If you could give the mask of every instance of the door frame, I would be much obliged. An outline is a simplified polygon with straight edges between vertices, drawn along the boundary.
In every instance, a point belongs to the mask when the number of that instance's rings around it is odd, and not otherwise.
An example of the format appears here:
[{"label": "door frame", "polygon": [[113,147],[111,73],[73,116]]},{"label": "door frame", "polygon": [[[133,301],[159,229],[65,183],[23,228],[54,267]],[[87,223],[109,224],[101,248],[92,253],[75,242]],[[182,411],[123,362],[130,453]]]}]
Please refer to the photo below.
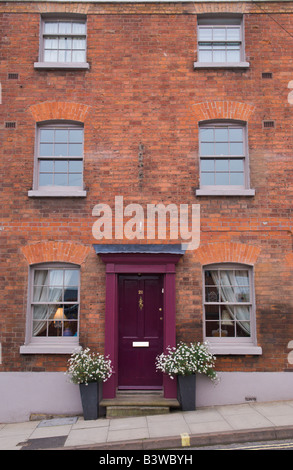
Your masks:
[{"label": "door frame", "polygon": [[[173,245],[163,245],[164,249],[160,252],[149,252],[150,245],[145,245],[148,247],[147,252],[143,252],[143,245],[140,245],[137,253],[131,252],[125,252],[122,248],[128,245],[113,245],[120,246],[120,251],[115,250],[112,245],[108,245],[109,249],[105,249],[105,245],[94,245],[95,250],[100,256],[106,267],[106,287],[105,310],[105,355],[109,355],[113,365],[114,372],[110,379],[103,384],[103,397],[108,399],[115,398],[118,384],[118,375],[117,371],[118,365],[118,274],[131,274],[144,273],[154,274],[159,273],[164,275],[164,310],[163,343],[164,349],[168,346],[172,347],[176,345],[176,312],[175,297],[176,265],[184,253],[181,246],[175,250]],[[176,382],[164,373],[163,378],[164,398],[177,398],[177,389]]]},{"label": "door frame", "polygon": [[[125,285],[120,283],[120,278],[123,277],[128,280],[135,280],[138,284],[151,279],[157,283],[156,287],[160,293],[159,305],[160,305],[162,312],[160,313],[156,309],[156,316],[162,316],[162,320],[159,320],[157,341],[160,343],[156,352],[156,354],[160,354],[163,349],[163,335],[164,327],[163,323],[164,317],[164,276],[160,273],[141,273],[124,274],[118,274],[118,353],[118,368],[117,372],[118,378],[118,390],[162,390],[163,386],[163,374],[158,372],[153,367],[154,375],[154,382],[150,382],[147,385],[147,379],[145,385],[138,384],[134,384],[135,380],[132,382],[132,386],[121,383],[121,369],[123,362],[120,356],[122,349],[122,342],[123,342],[120,331],[125,319],[121,311],[121,295],[123,296]],[[134,354],[142,352],[142,354],[147,353],[151,348],[156,339],[151,337],[149,338],[141,338],[141,340],[149,340],[149,347],[145,347],[131,348]],[[143,304],[147,303],[147,297],[146,284],[139,294],[143,296]],[[146,324],[148,320],[148,315],[143,317],[144,321],[141,325]],[[142,362],[140,362],[139,367],[140,371],[144,370],[144,366],[142,369]],[[135,325],[136,323],[138,312],[136,311]],[[132,341],[126,339],[127,344]],[[129,372],[129,367],[127,367],[127,375]],[[154,384],[155,381],[159,383]]]}]

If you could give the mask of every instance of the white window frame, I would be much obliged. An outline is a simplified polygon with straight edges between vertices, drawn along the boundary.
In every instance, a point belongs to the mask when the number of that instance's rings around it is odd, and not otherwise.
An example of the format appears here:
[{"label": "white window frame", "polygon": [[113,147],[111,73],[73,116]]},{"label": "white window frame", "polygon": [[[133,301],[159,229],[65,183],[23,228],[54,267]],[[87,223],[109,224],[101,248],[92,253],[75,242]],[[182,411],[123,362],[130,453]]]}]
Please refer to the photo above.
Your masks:
[{"label": "white window frame", "polygon": [[[196,196],[209,196],[255,196],[255,190],[250,188],[249,161],[247,130],[247,126],[244,122],[228,120],[215,120],[217,121],[202,122],[199,126],[199,176],[200,188],[196,190]],[[214,154],[208,155],[202,153],[201,129],[220,129],[222,128],[235,129],[242,129],[243,139],[243,155],[231,155],[231,153],[219,155]],[[204,185],[202,182],[202,173],[201,169],[203,160],[212,160],[210,159],[218,160],[222,159],[227,161],[243,159],[244,177],[244,185]]]},{"label": "white window frame", "polygon": [[[247,68],[251,65],[246,61],[245,54],[244,24],[244,20],[243,16],[235,15],[227,16],[229,15],[220,15],[214,16],[201,15],[198,17],[197,28],[197,53],[198,57],[196,62],[194,62],[194,68]],[[227,62],[229,61],[217,62],[213,61],[209,62],[204,62],[199,60],[199,49],[203,42],[211,43],[211,52],[215,46],[222,44],[227,51],[228,42],[234,42],[239,43],[240,53],[240,60],[235,62]],[[224,28],[226,29],[239,27],[240,33],[239,41],[227,41],[229,40],[222,41],[218,40],[204,41],[200,41],[200,31],[205,28],[208,28],[213,30],[217,28]]]},{"label": "white window frame", "polygon": [[[231,355],[251,354],[256,355],[262,354],[262,350],[261,347],[257,346],[256,325],[255,290],[254,292],[254,275],[252,266],[236,263],[219,263],[215,264],[210,264],[203,267],[203,339],[209,343],[212,353],[216,354]],[[207,301],[206,294],[205,273],[210,270],[223,271],[243,270],[248,272],[250,293],[249,302],[240,302],[239,304],[224,302],[222,302],[220,298],[218,301]],[[243,306],[248,306],[250,310],[250,337],[237,337],[235,336],[229,337],[219,334],[219,336],[206,336],[206,307],[209,305],[214,305],[220,308],[230,304]]]},{"label": "white window frame", "polygon": [[[40,131],[44,129],[52,130],[57,129],[83,129],[83,142],[84,140],[84,128],[81,123],[66,121],[68,122],[52,121],[48,121],[50,122],[38,124],[36,128],[35,151],[34,166],[33,189],[28,192],[28,197],[86,197],[86,192],[84,189],[83,177],[84,163],[84,142],[83,145],[82,156],[40,156]],[[40,162],[42,160],[66,160],[70,161],[77,160],[82,160],[82,184],[79,186],[59,186],[55,185],[49,186],[39,186]]]},{"label": "white window frame", "polygon": [[[70,354],[80,348],[79,343],[80,304],[80,266],[70,263],[41,263],[30,267],[29,273],[28,288],[27,316],[26,327],[26,336],[24,345],[20,349],[20,353],[27,354],[49,353],[50,354]],[[79,270],[78,291],[78,298],[76,302],[67,302],[69,304],[78,304],[77,331],[77,336],[33,336],[33,306],[39,303],[33,301],[34,283],[34,278],[36,270]],[[66,304],[63,300],[59,303]]]},{"label": "white window frame", "polygon": [[83,23],[85,26],[85,33],[81,35],[77,34],[60,34],[58,33],[50,35],[51,36],[62,38],[63,37],[68,37],[73,38],[82,36],[85,41],[85,56],[87,53],[87,24],[85,15],[62,15],[58,16],[49,14],[41,16],[40,33],[39,56],[39,61],[33,64],[35,69],[89,69],[89,65],[87,61],[77,62],[69,61],[71,62],[62,62],[60,61],[48,62],[44,60],[44,53],[45,35],[46,37],[45,28],[45,24],[50,22],[57,23],[64,22],[75,23]]}]

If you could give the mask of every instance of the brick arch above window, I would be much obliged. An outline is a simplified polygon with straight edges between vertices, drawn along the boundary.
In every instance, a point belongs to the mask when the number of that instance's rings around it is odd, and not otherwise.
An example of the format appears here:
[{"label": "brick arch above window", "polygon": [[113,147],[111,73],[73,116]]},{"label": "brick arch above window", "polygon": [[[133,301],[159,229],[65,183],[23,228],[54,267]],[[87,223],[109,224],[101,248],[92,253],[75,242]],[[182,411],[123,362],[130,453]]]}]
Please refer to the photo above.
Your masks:
[{"label": "brick arch above window", "polygon": [[238,243],[220,242],[205,245],[201,245],[196,252],[196,255],[201,265],[207,265],[217,263],[237,263],[244,264],[252,266],[255,265],[261,250],[259,247],[255,246]]},{"label": "brick arch above window", "polygon": [[35,121],[38,122],[58,120],[77,121],[83,123],[85,122],[90,108],[90,106],[79,103],[73,102],[48,101],[40,103],[28,107]]},{"label": "brick arch above window", "polygon": [[253,105],[247,103],[232,101],[216,101],[209,101],[197,103],[193,104],[193,113],[194,117],[198,122],[202,121],[217,120],[221,119],[226,120],[235,120],[248,122],[255,108]]},{"label": "brick arch above window", "polygon": [[75,264],[80,265],[84,263],[87,256],[89,255],[91,248],[77,243],[69,242],[53,242],[42,242],[25,246],[21,248],[21,250],[27,261],[29,265],[50,262],[58,262],[71,263]]}]

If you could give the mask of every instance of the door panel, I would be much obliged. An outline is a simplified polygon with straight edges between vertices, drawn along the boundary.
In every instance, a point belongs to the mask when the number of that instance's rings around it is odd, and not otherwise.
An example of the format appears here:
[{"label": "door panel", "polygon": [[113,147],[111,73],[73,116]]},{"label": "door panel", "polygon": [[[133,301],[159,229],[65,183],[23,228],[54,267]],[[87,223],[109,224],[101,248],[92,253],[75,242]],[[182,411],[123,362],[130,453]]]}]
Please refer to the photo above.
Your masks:
[{"label": "door panel", "polygon": [[119,335],[118,358],[118,384],[120,388],[160,388],[162,385],[162,374],[156,371],[155,364],[155,357],[163,351],[163,276],[159,275],[119,275]]}]

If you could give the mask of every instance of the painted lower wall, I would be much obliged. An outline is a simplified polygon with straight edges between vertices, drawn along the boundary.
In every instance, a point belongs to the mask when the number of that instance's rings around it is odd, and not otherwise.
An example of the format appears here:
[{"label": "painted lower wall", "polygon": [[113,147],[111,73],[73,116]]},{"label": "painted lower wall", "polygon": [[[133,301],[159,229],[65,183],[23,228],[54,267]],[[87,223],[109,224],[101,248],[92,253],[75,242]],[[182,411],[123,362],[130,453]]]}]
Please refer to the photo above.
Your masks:
[{"label": "painted lower wall", "polygon": [[[26,422],[30,419],[31,414],[60,415],[83,415],[78,386],[69,382],[69,378],[62,373],[28,372],[7,372],[0,374],[0,423]],[[253,373],[231,372],[229,373],[219,373],[220,380],[218,384],[213,384],[207,377],[199,375],[197,380],[196,401],[197,408],[207,406],[245,403],[249,400],[254,399],[258,402],[293,400],[293,373],[276,372],[270,373]]]}]

